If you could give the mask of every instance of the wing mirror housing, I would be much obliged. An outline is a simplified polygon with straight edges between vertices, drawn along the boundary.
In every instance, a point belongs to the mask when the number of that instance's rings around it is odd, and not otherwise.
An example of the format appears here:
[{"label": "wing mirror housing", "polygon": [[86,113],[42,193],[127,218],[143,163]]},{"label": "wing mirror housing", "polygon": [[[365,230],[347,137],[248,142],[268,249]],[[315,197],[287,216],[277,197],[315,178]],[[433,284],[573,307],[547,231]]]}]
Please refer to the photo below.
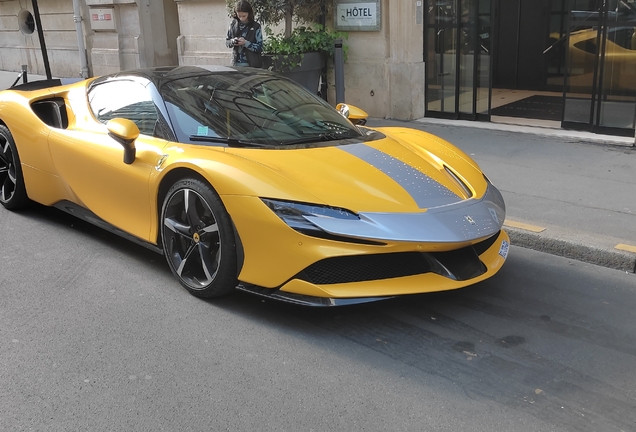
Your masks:
[{"label": "wing mirror housing", "polygon": [[108,135],[120,144],[124,149],[124,155],[123,162],[126,164],[132,164],[136,157],[136,152],[135,141],[138,137],[140,133],[136,124],[129,120],[121,118],[115,118],[108,121],[106,125],[109,132]]},{"label": "wing mirror housing", "polygon": [[368,115],[365,111],[355,106],[342,103],[336,104],[336,110],[342,115],[353,123],[357,125],[365,125]]}]

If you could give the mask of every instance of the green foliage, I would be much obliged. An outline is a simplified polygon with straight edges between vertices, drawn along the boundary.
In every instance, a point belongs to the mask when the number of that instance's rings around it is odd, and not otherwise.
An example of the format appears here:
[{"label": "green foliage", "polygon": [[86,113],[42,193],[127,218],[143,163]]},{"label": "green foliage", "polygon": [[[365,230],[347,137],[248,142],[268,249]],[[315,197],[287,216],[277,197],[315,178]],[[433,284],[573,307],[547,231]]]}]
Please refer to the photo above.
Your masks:
[{"label": "green foliage", "polygon": [[322,8],[327,7],[330,2],[323,0],[253,0],[251,3],[255,12],[260,18],[263,23],[268,24],[276,24],[285,20],[286,15],[293,16],[296,21],[301,21],[309,23],[318,21]]},{"label": "green foliage", "polygon": [[[301,64],[303,53],[314,52],[319,52],[331,58],[334,50],[334,40],[339,39],[346,40],[349,36],[345,33],[333,31],[317,24],[312,24],[312,27],[301,26],[291,29],[292,21],[304,23],[317,23],[322,13],[329,13],[333,0],[249,0],[255,14],[256,22],[267,25],[277,25],[284,21],[285,31],[279,34],[274,34],[270,27],[263,27],[266,37],[264,41],[263,52],[264,56],[282,56],[268,68],[280,71],[290,69]],[[229,14],[233,15],[236,0],[226,0]],[[346,60],[347,47],[343,45],[343,53]]]},{"label": "green foliage", "polygon": [[[302,26],[293,30],[290,37],[286,37],[282,34],[275,35],[269,27],[265,31],[267,37],[264,42],[263,51],[264,55],[279,56],[278,60],[274,62],[270,69],[281,71],[288,70],[299,65],[302,61],[302,54],[312,52],[318,52],[331,58],[334,51],[334,40],[339,39],[346,40],[348,36],[346,33],[332,31],[317,25],[315,29]],[[343,54],[346,60],[347,47],[343,45]]]},{"label": "green foliage", "polygon": [[315,29],[302,26],[294,29],[289,39],[282,34],[275,35],[269,27],[265,31],[267,37],[264,43],[263,54],[288,55],[295,55],[310,52],[320,52],[332,56],[334,49],[334,41],[337,39],[347,39],[348,35],[344,33],[332,31],[317,25]]},{"label": "green foliage", "polygon": [[[248,0],[254,10],[256,19],[260,23],[270,25],[276,25],[287,20],[285,19],[291,17],[298,22],[312,23],[317,22],[323,10],[326,12],[330,9],[332,0]],[[225,0],[231,16],[237,0]],[[291,31],[290,28],[285,30]]]}]

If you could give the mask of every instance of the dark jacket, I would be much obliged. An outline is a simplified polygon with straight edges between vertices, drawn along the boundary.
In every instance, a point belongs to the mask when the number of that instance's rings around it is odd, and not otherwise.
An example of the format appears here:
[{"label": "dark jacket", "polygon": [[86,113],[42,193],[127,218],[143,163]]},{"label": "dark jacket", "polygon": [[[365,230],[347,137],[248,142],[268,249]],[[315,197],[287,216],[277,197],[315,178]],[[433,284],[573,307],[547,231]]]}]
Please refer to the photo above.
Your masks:
[{"label": "dark jacket", "polygon": [[[233,49],[233,57],[232,64],[243,63],[248,63],[250,67],[254,67],[258,68],[262,67],[262,61],[261,56],[263,44],[261,25],[254,21],[248,24],[243,24],[234,18],[228,30],[226,42],[226,46]],[[234,38],[242,37],[247,41],[243,47],[234,45]]]}]

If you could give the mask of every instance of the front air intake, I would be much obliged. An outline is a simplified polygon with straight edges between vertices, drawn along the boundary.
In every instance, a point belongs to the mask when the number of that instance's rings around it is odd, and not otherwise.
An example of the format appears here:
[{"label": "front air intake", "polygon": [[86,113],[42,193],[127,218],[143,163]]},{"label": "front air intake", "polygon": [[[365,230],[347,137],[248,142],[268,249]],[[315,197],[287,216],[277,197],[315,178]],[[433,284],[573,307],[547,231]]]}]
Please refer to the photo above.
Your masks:
[{"label": "front air intake", "polygon": [[329,258],[316,262],[299,273],[295,278],[319,285],[359,282],[395,278],[430,273],[434,273],[451,279],[460,281],[472,279],[482,274],[487,270],[484,264],[479,260],[479,254],[491,246],[498,234],[476,245],[449,252],[426,253],[412,252],[348,256]]}]

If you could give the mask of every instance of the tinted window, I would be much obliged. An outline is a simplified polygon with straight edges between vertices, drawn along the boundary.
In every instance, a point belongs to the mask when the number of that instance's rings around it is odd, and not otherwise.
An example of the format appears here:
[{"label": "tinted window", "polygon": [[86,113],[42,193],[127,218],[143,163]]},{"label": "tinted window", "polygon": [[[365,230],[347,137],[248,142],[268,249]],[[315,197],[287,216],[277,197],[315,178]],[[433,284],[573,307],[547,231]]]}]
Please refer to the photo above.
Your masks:
[{"label": "tinted window", "polygon": [[251,72],[234,72],[230,73],[216,73],[174,80],[164,85],[160,90],[165,101],[170,119],[179,140],[185,142],[202,142],[201,138],[228,138],[266,145],[284,145],[302,142],[336,140],[356,137],[363,140],[359,130],[324,101],[293,82],[268,74],[255,74]]},{"label": "tinted window", "polygon": [[109,120],[115,118],[123,118],[131,120],[138,126],[141,134],[152,135],[158,118],[156,107],[147,88],[139,82],[130,80],[119,80],[102,83],[91,88],[88,94],[88,98],[91,109],[96,119],[104,124]]}]

